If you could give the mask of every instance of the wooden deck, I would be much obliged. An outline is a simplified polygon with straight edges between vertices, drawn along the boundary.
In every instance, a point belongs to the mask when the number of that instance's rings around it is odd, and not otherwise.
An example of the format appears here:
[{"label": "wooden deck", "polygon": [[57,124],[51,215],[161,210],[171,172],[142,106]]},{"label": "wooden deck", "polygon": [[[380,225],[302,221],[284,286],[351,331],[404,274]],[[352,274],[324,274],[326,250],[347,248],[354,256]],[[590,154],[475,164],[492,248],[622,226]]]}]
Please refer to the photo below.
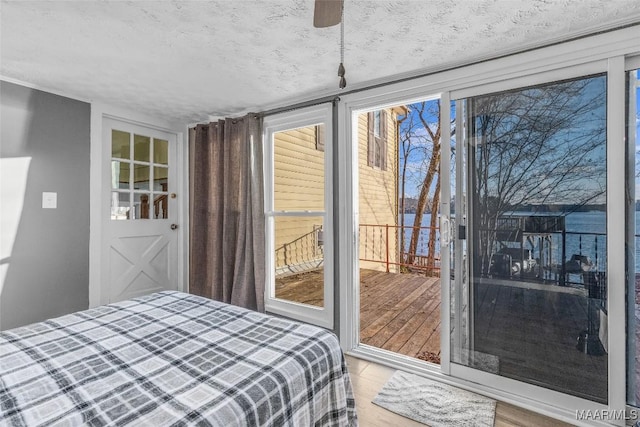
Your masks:
[{"label": "wooden deck", "polygon": [[[360,339],[362,343],[413,357],[425,358],[425,355],[440,355],[440,283],[438,277],[426,277],[422,275],[389,273],[365,269],[360,269]],[[276,297],[317,306],[323,306],[322,289],[322,271],[317,270],[276,279]]]},{"label": "wooden deck", "polygon": [[[475,306],[475,330],[473,337],[476,352],[490,354],[498,360],[498,373],[502,376],[542,386],[595,401],[607,401],[607,354],[589,355],[576,350],[577,337],[587,328],[588,316],[587,300],[585,294],[575,294],[553,285],[525,286],[521,283],[509,283],[497,280],[487,280],[476,283]],[[360,343],[437,363],[440,350],[440,278],[406,274],[396,274],[360,269]],[[318,305],[322,304],[322,272],[310,272],[290,277],[279,284],[277,295],[295,301]]]},{"label": "wooden deck", "polygon": [[397,274],[361,269],[360,304],[360,341],[365,344],[409,356],[422,358],[427,354],[440,355],[440,278],[411,274]]},{"label": "wooden deck", "polygon": [[[475,299],[476,308],[474,341],[476,351],[496,355],[499,359],[499,372],[501,376],[541,385],[554,390],[605,403],[607,398],[607,354],[589,355],[578,351],[576,346],[578,337],[588,326],[588,311],[587,298],[583,295],[562,292],[562,288],[549,285],[545,290],[498,284],[487,281],[477,283]],[[597,314],[591,306],[593,318],[598,319]]]},{"label": "wooden deck", "polygon": [[294,301],[319,307],[323,307],[323,290],[323,270],[319,269],[276,278],[276,287],[275,292],[277,298],[289,301]]}]

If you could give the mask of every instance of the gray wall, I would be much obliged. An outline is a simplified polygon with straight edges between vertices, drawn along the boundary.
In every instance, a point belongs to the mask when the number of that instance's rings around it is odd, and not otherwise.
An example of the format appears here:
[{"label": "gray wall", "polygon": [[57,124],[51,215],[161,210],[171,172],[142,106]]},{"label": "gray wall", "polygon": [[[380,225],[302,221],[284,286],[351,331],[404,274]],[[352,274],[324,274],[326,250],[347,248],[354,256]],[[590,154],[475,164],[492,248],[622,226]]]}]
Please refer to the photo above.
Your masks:
[{"label": "gray wall", "polygon": [[[1,264],[9,264],[0,295],[0,328],[8,329],[87,308],[89,276],[89,209],[90,139],[90,104],[4,82],[0,83],[0,117],[1,123],[0,158],[31,157],[23,207],[12,252],[9,257],[0,260]],[[57,192],[57,209],[42,209],[42,192]],[[5,182],[3,186],[12,184]]]}]

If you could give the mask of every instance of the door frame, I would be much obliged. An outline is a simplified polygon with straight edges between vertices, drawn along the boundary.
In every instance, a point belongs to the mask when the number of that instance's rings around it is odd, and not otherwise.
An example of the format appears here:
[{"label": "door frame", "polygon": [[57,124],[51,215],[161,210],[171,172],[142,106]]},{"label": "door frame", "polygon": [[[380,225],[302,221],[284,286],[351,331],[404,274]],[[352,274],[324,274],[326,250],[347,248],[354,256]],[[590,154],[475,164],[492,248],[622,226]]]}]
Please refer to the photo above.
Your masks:
[{"label": "door frame", "polygon": [[177,213],[178,232],[177,241],[177,290],[186,291],[188,287],[188,238],[189,220],[188,147],[183,138],[188,131],[184,124],[161,119],[102,103],[91,103],[90,160],[90,212],[89,295],[89,309],[107,303],[109,298],[108,294],[103,294],[102,290],[108,281],[108,254],[107,247],[109,240],[107,227],[109,219],[108,215],[109,205],[103,194],[104,180],[108,170],[107,159],[111,158],[110,141],[103,141],[103,122],[108,118],[174,134],[176,139],[176,192],[179,198]]},{"label": "door frame", "polygon": [[[625,342],[624,237],[624,209],[613,210],[614,206],[624,207],[624,168],[616,168],[614,162],[624,157],[624,78],[625,58],[638,54],[637,37],[638,26],[635,26],[454,69],[342,96],[339,107],[338,178],[340,183],[339,204],[342,208],[338,219],[339,251],[342,255],[339,260],[340,288],[340,338],[343,349],[350,354],[397,368],[409,370],[563,420],[576,423],[576,409],[584,409],[607,411],[611,414],[624,412],[626,400],[626,364],[625,347],[619,344]],[[457,365],[444,363],[439,367],[364,345],[359,344],[359,288],[357,267],[358,253],[357,136],[352,126],[359,111],[395,105],[414,99],[423,99],[437,93],[445,100],[448,92],[454,95],[492,92],[524,78],[529,85],[548,78],[545,73],[550,72],[555,76],[588,75],[590,69],[609,72],[607,101],[608,107],[607,153],[608,229],[607,250],[611,260],[612,254],[623,254],[608,265],[610,286],[609,313],[623,313],[609,319],[609,342],[616,345],[609,345],[609,404],[604,405]],[[449,326],[441,339],[443,354],[450,354]],[[450,311],[443,298],[443,327],[448,320]],[[591,420],[584,425],[612,425],[603,421]],[[449,292],[449,284],[444,285],[443,281],[443,295]],[[613,424],[623,424],[625,420],[613,420]]]},{"label": "door frame", "polygon": [[[626,183],[627,193],[633,195],[634,202],[627,213],[627,224],[628,242],[635,244],[635,234],[640,231],[635,225],[636,210],[635,209],[635,195],[638,188],[635,183],[635,180],[630,180]],[[636,375],[636,369],[638,365],[636,361],[636,352],[629,351],[627,355],[627,383],[634,383],[634,388],[626,387],[627,399],[633,398],[635,401],[635,395],[640,385],[637,380]],[[625,71],[628,73],[636,70],[640,70],[640,55],[628,58],[625,60]],[[635,301],[635,274],[628,274],[627,283],[627,301]],[[634,131],[628,136],[627,147],[628,153],[635,152],[636,145],[640,140],[640,135],[636,135]],[[636,92],[639,86],[627,88],[630,104],[637,99]],[[630,171],[637,169],[636,164],[636,160],[633,156],[628,156],[627,160],[627,170]],[[627,256],[627,266],[634,266],[635,272],[636,254],[633,250]],[[628,304],[627,309],[627,319],[634,318],[635,314],[636,304]],[[633,335],[625,337],[626,342],[628,347],[635,348],[637,338]],[[630,107],[628,118],[630,122],[636,119],[636,116],[631,116],[632,110]],[[640,80],[636,80],[635,84],[640,86]],[[636,405],[640,408],[640,402],[636,401]],[[634,217],[634,221],[630,224],[628,223]],[[636,321],[635,330],[639,327]]]}]

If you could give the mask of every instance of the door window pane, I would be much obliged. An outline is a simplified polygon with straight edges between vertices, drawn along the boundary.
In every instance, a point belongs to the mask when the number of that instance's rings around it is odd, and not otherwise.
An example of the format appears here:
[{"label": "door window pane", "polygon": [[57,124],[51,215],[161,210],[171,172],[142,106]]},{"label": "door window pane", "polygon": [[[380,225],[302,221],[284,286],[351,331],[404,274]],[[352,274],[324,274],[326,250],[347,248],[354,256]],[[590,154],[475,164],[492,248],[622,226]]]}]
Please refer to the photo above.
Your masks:
[{"label": "door window pane", "polygon": [[168,164],[168,141],[160,139],[154,139],[154,151],[153,162],[157,164]]},{"label": "door window pane", "polygon": [[296,211],[303,210],[320,211],[324,210],[324,189],[325,181],[324,172],[325,168],[324,151],[318,149],[315,125],[274,134],[274,158],[275,162],[274,179],[274,210]]},{"label": "door window pane", "polygon": [[115,158],[126,159],[130,159],[130,135],[129,133],[117,130],[112,130],[112,157]]},{"label": "door window pane", "polygon": [[112,161],[112,182],[111,189],[129,189],[130,175],[129,162]]},{"label": "door window pane", "polygon": [[606,76],[595,76],[467,99],[467,139],[470,168],[468,228],[469,296],[471,303],[453,316],[473,319],[467,323],[454,321],[454,325],[466,324],[465,339],[453,344],[454,362],[598,402],[607,403],[607,337],[606,216]]},{"label": "door window pane", "polygon": [[150,219],[152,210],[152,201],[150,193],[134,193],[134,207],[135,217],[131,219]]},{"label": "door window pane", "polygon": [[154,181],[153,190],[156,192],[164,192],[168,191],[168,168],[155,166],[154,169]]},{"label": "door window pane", "polygon": [[153,213],[155,219],[167,219],[168,217],[169,204],[168,203],[168,194],[155,194],[154,192]]},{"label": "door window pane", "polygon": [[146,162],[150,162],[150,141],[151,141],[150,137],[138,135],[134,135],[134,160],[139,161]]},{"label": "door window pane", "polygon": [[130,203],[130,194],[127,192],[111,192],[111,220],[125,220],[129,219]]},{"label": "door window pane", "polygon": [[[131,155],[130,133],[117,130],[112,130],[111,190],[134,190],[133,200],[129,200],[129,192],[112,193],[111,208],[112,219],[168,219],[169,203],[169,163],[169,142],[165,139],[153,139],[148,136],[133,134],[133,160]],[[126,201],[126,208],[121,204]]]},{"label": "door window pane", "polygon": [[150,167],[145,165],[134,164],[134,190],[149,190],[150,171]]}]

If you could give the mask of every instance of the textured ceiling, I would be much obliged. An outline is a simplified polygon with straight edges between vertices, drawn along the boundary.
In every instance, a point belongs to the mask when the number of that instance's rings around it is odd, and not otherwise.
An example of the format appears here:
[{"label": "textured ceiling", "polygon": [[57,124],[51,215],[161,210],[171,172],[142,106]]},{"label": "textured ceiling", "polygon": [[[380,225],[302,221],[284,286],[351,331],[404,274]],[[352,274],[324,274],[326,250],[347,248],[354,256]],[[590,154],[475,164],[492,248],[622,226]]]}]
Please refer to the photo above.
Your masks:
[{"label": "textured ceiling", "polygon": [[[1,1],[0,76],[26,82],[41,88],[88,100],[102,102],[186,123],[202,121],[211,116],[231,116],[338,92],[339,26],[322,29],[312,27],[313,0],[146,1]],[[345,0],[345,61],[348,89],[395,76],[441,69],[594,32],[640,22],[640,0]]]}]

